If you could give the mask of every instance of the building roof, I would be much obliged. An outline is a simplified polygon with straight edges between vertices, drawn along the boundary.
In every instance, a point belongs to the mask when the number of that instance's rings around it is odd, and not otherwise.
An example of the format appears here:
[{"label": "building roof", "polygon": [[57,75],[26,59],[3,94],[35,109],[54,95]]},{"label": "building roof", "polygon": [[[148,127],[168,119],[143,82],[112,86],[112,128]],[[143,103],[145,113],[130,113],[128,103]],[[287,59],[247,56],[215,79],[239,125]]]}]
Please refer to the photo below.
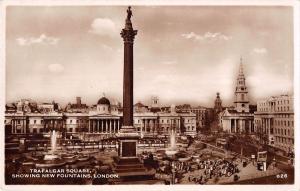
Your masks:
[{"label": "building roof", "polygon": [[140,102],[137,103],[133,106],[138,107],[145,107],[145,105]]},{"label": "building roof", "polygon": [[110,101],[105,97],[103,97],[98,100],[98,104],[106,105],[110,105]]}]

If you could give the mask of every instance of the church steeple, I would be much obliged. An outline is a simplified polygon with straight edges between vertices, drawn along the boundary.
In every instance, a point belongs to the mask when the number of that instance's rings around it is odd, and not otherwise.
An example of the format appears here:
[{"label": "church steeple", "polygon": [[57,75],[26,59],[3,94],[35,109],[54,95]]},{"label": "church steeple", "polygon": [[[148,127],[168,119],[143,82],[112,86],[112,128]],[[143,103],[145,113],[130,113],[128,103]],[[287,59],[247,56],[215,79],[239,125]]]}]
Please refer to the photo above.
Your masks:
[{"label": "church steeple", "polygon": [[249,107],[248,92],[246,84],[245,79],[243,68],[243,61],[241,56],[240,61],[239,72],[237,80],[236,88],[235,93],[235,100],[234,105],[235,103],[235,109],[239,112],[249,112]]},{"label": "church steeple", "polygon": [[243,72],[243,65],[242,58],[241,56],[240,61],[239,74],[240,75],[244,75]]}]

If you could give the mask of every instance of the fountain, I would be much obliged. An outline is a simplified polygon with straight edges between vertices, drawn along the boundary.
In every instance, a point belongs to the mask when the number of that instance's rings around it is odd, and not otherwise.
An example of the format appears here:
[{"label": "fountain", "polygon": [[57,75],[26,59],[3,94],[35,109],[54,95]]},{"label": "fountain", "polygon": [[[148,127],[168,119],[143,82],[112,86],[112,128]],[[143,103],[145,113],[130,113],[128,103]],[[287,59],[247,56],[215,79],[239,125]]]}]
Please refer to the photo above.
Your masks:
[{"label": "fountain", "polygon": [[166,153],[167,156],[174,156],[178,151],[177,147],[176,146],[176,137],[175,130],[173,129],[171,129],[170,140],[170,147],[166,149],[165,153]]},{"label": "fountain", "polygon": [[56,153],[55,155],[56,151],[56,146],[57,138],[57,134],[54,129],[51,134],[51,140],[50,138],[51,145],[51,149],[49,153],[45,154],[44,159],[45,160],[54,160],[59,158],[59,157]]}]

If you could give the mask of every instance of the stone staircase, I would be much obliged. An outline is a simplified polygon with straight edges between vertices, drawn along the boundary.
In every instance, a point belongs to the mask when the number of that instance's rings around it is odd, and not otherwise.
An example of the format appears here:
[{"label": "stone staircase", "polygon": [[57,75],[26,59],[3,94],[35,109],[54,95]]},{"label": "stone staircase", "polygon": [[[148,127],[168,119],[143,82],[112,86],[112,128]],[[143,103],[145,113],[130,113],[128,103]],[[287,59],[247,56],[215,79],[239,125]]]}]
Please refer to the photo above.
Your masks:
[{"label": "stone staircase", "polygon": [[114,158],[113,170],[115,174],[118,174],[119,178],[119,179],[111,180],[116,184],[128,184],[129,182],[138,181],[143,181],[153,180],[156,171],[153,169],[147,169],[144,165],[138,158],[118,159]]}]

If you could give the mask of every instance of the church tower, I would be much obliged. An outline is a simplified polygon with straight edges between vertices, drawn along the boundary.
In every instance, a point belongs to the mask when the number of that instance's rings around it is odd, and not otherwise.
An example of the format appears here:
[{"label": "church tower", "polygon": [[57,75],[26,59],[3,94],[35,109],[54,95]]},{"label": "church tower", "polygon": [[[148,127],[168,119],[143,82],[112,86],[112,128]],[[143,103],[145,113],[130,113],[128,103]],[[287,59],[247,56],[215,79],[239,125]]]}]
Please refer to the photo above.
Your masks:
[{"label": "church tower", "polygon": [[222,111],[222,101],[220,97],[220,93],[218,92],[217,92],[217,96],[215,100],[215,102],[214,109],[216,113],[218,113]]},{"label": "church tower", "polygon": [[152,108],[156,108],[159,107],[159,101],[158,103],[159,100],[157,96],[153,96],[151,99],[151,106]]},{"label": "church tower", "polygon": [[238,112],[249,112],[249,107],[248,90],[246,86],[245,79],[245,77],[243,72],[243,68],[242,57],[240,60],[240,64],[239,73],[237,79],[237,81],[235,93],[235,102],[234,100],[235,110]]}]

